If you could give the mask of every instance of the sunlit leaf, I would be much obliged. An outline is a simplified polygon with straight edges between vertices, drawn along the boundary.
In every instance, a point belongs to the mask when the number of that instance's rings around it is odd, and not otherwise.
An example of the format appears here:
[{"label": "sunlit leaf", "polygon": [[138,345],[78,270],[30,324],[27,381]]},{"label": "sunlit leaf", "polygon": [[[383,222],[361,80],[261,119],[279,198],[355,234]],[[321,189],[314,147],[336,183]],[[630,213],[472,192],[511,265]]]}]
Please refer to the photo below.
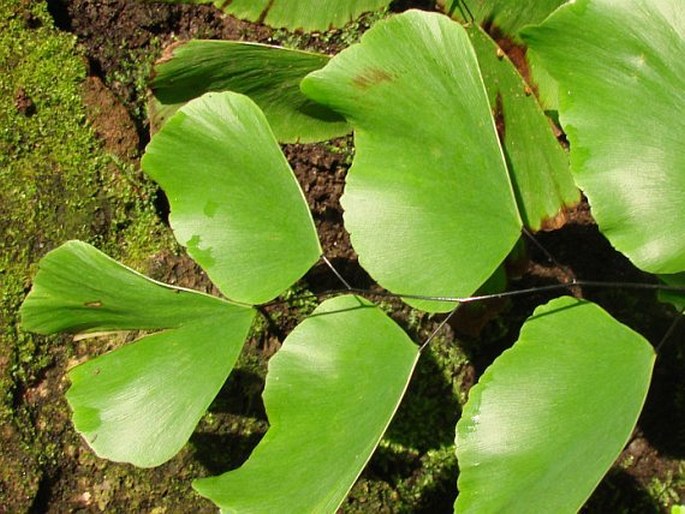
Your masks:
[{"label": "sunlit leaf", "polygon": [[129,462],[141,467],[156,466],[171,458],[182,448],[230,373],[239,354],[253,317],[249,312],[237,311],[229,313],[214,313],[212,317],[188,323],[177,329],[152,335],[85,363],[72,370],[69,375],[72,385],[67,394],[67,399],[73,411],[73,424],[99,456],[112,460]]},{"label": "sunlit leaf", "polygon": [[142,161],[143,169],[163,187],[171,206],[170,221],[177,239],[203,268],[221,291],[232,300],[253,304],[261,303],[273,299],[300,278],[319,257],[321,251],[312,219],[302,192],[261,111],[249,98],[235,93],[208,93],[188,103],[177,112],[153,138]]},{"label": "sunlit leaf", "polygon": [[223,512],[273,513],[277,512],[328,513],[335,512],[367,462],[388,425],[402,397],[418,357],[418,349],[398,326],[368,301],[354,296],[345,296],[326,301],[287,337],[281,349],[270,363],[264,395],[264,400],[271,427],[246,463],[239,469],[220,476],[196,480],[193,487],[219,505]]},{"label": "sunlit leaf", "polygon": [[542,25],[525,31],[523,36],[539,57],[548,71],[560,84],[560,119],[571,144],[571,164],[578,184],[589,199],[593,215],[602,231],[615,247],[642,269],[653,273],[670,274],[685,270],[685,174],[685,156],[681,149],[685,136],[685,59],[685,6],[681,0],[578,0],[558,10]]},{"label": "sunlit leaf", "polygon": [[187,321],[209,317],[219,309],[237,309],[237,306],[208,295],[156,282],[122,265],[86,243],[78,241],[70,241],[49,253],[40,261],[39,270],[30,293],[21,307],[22,328],[41,334],[51,334],[66,331],[78,333],[85,332],[142,329],[149,330],[175,328]]},{"label": "sunlit leaf", "polygon": [[210,91],[233,91],[247,95],[261,108],[278,140],[282,142],[308,142],[325,140],[346,134],[350,129],[341,116],[303,96],[299,88],[300,81],[309,72],[322,68],[330,58],[325,55],[251,43],[225,41],[193,40],[173,48],[173,54],[156,65],[155,75],[150,84],[155,100],[151,103],[153,124],[159,126],[181,106],[190,100]]},{"label": "sunlit leaf", "polygon": [[69,374],[72,384],[67,397],[73,412],[73,424],[100,457],[146,467],[158,465],[174,456],[185,443],[233,367],[254,317],[254,310],[199,293],[157,283],[118,263],[85,243],[72,241],[51,252],[43,258],[31,292],[22,307],[22,324],[25,329],[47,334],[63,331],[106,331],[139,328],[162,330],[74,368]]},{"label": "sunlit leaf", "polygon": [[562,297],[538,308],[523,326],[518,342],[494,361],[472,390],[457,427],[457,450],[460,472],[455,513],[505,512],[510,513],[553,512],[576,512],[583,504],[622,450],[634,427],[648,391],[655,354],[650,344],[638,334],[616,321],[594,304],[568,297]]},{"label": "sunlit leaf", "polygon": [[[355,159],[349,171],[342,203],[345,211],[345,224],[362,265],[381,285],[394,292],[433,295],[469,296],[489,278],[519,238],[521,221],[476,58],[465,30],[457,23],[440,14],[410,11],[377,24],[363,36],[361,43],[338,54],[324,69],[306,76],[301,87],[307,95],[343,114],[355,128]],[[454,308],[451,303],[410,300],[410,304],[429,311],[446,311]]]},{"label": "sunlit leaf", "polygon": [[519,209],[526,225],[533,230],[538,230],[544,221],[553,217],[565,206],[574,204],[580,200],[580,195],[570,172],[567,153],[559,144],[552,130],[551,123],[546,117],[531,90],[508,59],[493,40],[480,27],[472,26],[467,29],[475,50],[490,102],[494,110],[500,136],[518,201]]}]

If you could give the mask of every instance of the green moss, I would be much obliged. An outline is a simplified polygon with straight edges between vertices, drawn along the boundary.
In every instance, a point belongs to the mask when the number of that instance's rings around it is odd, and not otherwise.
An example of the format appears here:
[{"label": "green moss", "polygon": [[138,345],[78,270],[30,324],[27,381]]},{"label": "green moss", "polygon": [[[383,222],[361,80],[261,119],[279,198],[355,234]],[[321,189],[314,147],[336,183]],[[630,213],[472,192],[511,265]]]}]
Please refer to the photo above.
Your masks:
[{"label": "green moss", "polygon": [[[35,339],[16,330],[16,311],[26,291],[37,260],[50,249],[69,239],[79,238],[105,247],[117,256],[141,264],[143,255],[150,255],[165,238],[150,203],[150,187],[129,167],[120,165],[103,152],[86,122],[80,87],[85,75],[84,60],[76,52],[74,38],[54,31],[44,5],[6,2],[0,5],[0,61],[8,72],[0,75],[0,177],[4,186],[0,192],[0,243],[1,247],[0,268],[4,285],[2,303],[4,344],[18,349],[13,365],[15,378],[29,382],[35,374],[23,364],[31,363],[32,368],[42,368],[45,362]],[[27,29],[27,18],[39,21],[41,26],[32,30]]]},{"label": "green moss", "polygon": [[[55,31],[44,2],[0,1],[0,127],[0,268],[0,425],[8,428],[1,434],[3,451],[0,457],[0,504],[18,512],[28,508],[44,471],[59,462],[61,449],[56,440],[67,425],[68,411],[59,391],[44,391],[51,368],[65,358],[64,346],[69,340],[36,336],[20,331],[17,311],[28,290],[39,259],[48,251],[69,239],[80,239],[93,243],[133,266],[144,270],[149,256],[163,247],[171,245],[168,231],[159,223],[151,201],[154,188],[133,166],[121,164],[105,153],[87,123],[80,87],[86,75],[85,60],[76,47],[74,37]],[[17,476],[24,489],[16,494]],[[62,388],[61,374],[53,380]],[[41,394],[53,395],[43,401]]]},{"label": "green moss", "polygon": [[303,320],[313,312],[319,304],[318,298],[307,288],[305,284],[299,283],[289,289],[278,298],[286,303],[291,309],[295,310],[294,314],[298,321],[298,322]]},{"label": "green moss", "polygon": [[[144,124],[147,119],[147,81],[153,70],[154,63],[162,55],[162,42],[157,38],[153,38],[145,48],[117,48],[115,59],[119,66],[107,76],[107,85],[115,89],[129,91],[129,98],[120,98],[133,118]],[[126,41],[122,41],[122,45],[126,45]]]},{"label": "green moss", "polygon": [[665,510],[681,502],[685,491],[685,464],[681,462],[678,468],[675,472],[666,473],[665,476],[655,477],[651,480],[648,486],[647,491],[650,497]]}]

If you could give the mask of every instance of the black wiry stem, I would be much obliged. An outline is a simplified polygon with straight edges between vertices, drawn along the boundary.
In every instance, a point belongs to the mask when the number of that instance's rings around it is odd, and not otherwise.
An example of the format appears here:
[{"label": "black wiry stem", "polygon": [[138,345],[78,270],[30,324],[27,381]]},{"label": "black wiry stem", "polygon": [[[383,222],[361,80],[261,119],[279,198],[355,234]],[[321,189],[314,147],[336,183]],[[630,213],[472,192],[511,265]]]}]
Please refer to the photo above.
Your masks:
[{"label": "black wiry stem", "polygon": [[685,312],[685,308],[679,310],[679,312],[660,341],[655,348],[655,352],[658,354],[665,343],[671,336],[674,332],[677,326],[682,319]]},{"label": "black wiry stem", "polygon": [[439,332],[449,321],[458,309],[459,305],[456,305],[445,318],[428,337],[419,348],[419,352],[422,352],[426,348]]},{"label": "black wiry stem", "polygon": [[[660,291],[685,294],[685,287],[654,283],[624,282],[613,282],[582,280],[575,279],[563,284],[555,284],[501,292],[467,297],[438,296],[411,294],[393,293],[386,291],[376,291],[351,287],[342,277],[336,274],[346,287],[345,289],[339,289],[329,290],[318,293],[311,293],[310,296],[319,297],[324,297],[347,292],[376,297],[422,300],[461,304],[515,297],[544,292],[549,292],[566,290],[576,287]],[[290,302],[297,299],[276,300],[263,305],[268,306]]]},{"label": "black wiry stem", "polygon": [[337,270],[333,265],[327,258],[325,255],[322,255],[321,258],[324,262],[348,291],[352,291],[353,289],[351,286]]}]

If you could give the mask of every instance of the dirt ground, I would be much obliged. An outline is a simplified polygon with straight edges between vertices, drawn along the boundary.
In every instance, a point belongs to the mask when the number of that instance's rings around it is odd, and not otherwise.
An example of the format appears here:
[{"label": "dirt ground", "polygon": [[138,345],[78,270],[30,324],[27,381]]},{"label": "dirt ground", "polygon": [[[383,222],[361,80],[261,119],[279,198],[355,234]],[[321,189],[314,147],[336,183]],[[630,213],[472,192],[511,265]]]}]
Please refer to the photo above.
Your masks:
[{"label": "dirt ground", "polygon": [[[267,358],[277,350],[284,336],[302,316],[298,307],[270,313],[271,324],[251,338],[237,368],[180,456],[157,469],[143,470],[99,460],[70,428],[64,396],[64,369],[93,350],[78,344],[71,355],[57,353],[38,383],[30,384],[19,401],[31,406],[36,426],[47,425],[62,456],[59,462],[45,464],[30,502],[0,508],[0,512],[44,512],[208,512],[212,506],[192,493],[188,483],[195,477],[224,471],[243,462],[268,427],[260,397]],[[450,454],[454,425],[468,389],[498,354],[513,343],[523,322],[535,307],[553,297],[538,293],[462,314],[424,362],[386,439],[342,508],[342,512],[451,512],[456,490],[457,463]],[[321,37],[290,34],[227,17],[211,6],[162,4],[129,0],[50,0],[47,5],[57,27],[75,35],[87,58],[89,76],[84,85],[84,98],[89,110],[89,120],[108,151],[137,166],[150,134],[144,110],[145,92],[134,72],[142,61],[150,63],[169,43],[192,38],[237,39],[275,44],[292,42],[294,38],[325,51],[335,52],[343,45],[341,32]],[[646,407],[631,441],[586,506],[583,512],[666,513],[668,505],[685,501],[685,373],[685,335],[681,326],[664,346],[659,357]],[[613,249],[596,228],[585,202],[569,211],[561,229],[540,233],[527,242],[528,258],[509,281],[511,289],[558,283],[571,276],[579,279],[609,281],[639,281],[650,280]],[[319,145],[288,144],[283,148],[309,201],[326,255],[354,287],[371,288],[375,285],[358,263],[343,227],[339,199],[353,150],[351,138],[343,138]],[[657,302],[653,293],[595,289],[578,291],[657,345],[673,321],[673,310]],[[170,250],[151,257],[148,273],[155,279],[210,292],[215,289],[191,260]],[[440,319],[419,315],[393,300],[394,318],[417,340],[424,339]],[[301,286],[315,293],[340,287],[327,268],[319,264],[304,279]],[[161,220],[168,216],[168,207],[161,191],[154,199]],[[429,8],[429,2],[406,2],[392,6],[397,10],[413,7]],[[22,98],[21,109],[32,109]]]}]

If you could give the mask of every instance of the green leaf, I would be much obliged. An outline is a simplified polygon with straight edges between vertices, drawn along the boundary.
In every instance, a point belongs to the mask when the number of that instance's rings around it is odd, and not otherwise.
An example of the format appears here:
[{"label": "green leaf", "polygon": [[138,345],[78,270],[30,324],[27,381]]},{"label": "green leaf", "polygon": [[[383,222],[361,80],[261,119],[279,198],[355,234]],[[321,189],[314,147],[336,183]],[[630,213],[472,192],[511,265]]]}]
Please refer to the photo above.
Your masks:
[{"label": "green leaf", "polygon": [[354,296],[344,296],[326,301],[288,336],[281,349],[269,364],[264,400],[271,427],[250,458],[240,469],[219,476],[196,480],[193,488],[220,506],[223,512],[273,513],[277,512],[330,513],[335,512],[367,462],[397,409],[419,355],[418,349],[398,326],[368,301]]},{"label": "green leaf", "polygon": [[326,30],[332,27],[339,27],[354,19],[365,12],[379,9],[390,4],[390,0],[224,0],[216,0],[214,5],[228,13],[244,19],[265,24],[274,27],[285,27],[292,30],[301,29],[305,31]]},{"label": "green leaf", "polygon": [[319,258],[321,251],[312,219],[302,192],[261,111],[249,98],[235,93],[206,93],[182,107],[153,138],[142,161],[143,169],[162,186],[169,199],[171,210],[170,221],[177,239],[226,296],[236,301],[255,304],[273,299],[300,278]]},{"label": "green leaf", "polygon": [[538,100],[546,111],[555,112],[558,118],[559,100],[559,85],[545,69],[541,63],[539,58],[532,48],[527,48],[526,53],[526,60],[530,70],[532,83],[536,86]]},{"label": "green leaf", "polygon": [[232,369],[254,317],[254,310],[206,295],[157,283],[116,262],[86,243],[70,241],[42,258],[32,290],[21,308],[23,328],[45,334],[66,331],[106,331],[138,328],[167,330],[147,336],[77,367],[69,373],[72,385],[67,394],[73,413],[73,424],[99,456],[144,467],[159,465],[172,457],[181,449]]},{"label": "green leaf", "polygon": [[490,104],[494,109],[502,144],[517,198],[520,212],[526,226],[534,230],[539,230],[545,220],[552,218],[565,206],[572,205],[580,200],[580,195],[570,172],[567,154],[554,135],[551,124],[545,115],[532,92],[511,62],[501,51],[495,42],[478,26],[471,26],[467,30],[473,44],[488,93]]},{"label": "green leaf", "polygon": [[681,0],[627,0],[620,2],[609,0],[578,0],[558,10],[542,26],[524,31],[523,36],[543,62],[546,69],[560,84],[560,119],[571,144],[571,164],[577,182],[588,198],[600,229],[617,249],[628,256],[637,267],[652,273],[670,274],[685,271],[685,227],[682,222],[685,211],[685,156],[682,151],[685,127],[681,120],[685,117],[685,17]]},{"label": "green leaf", "polygon": [[188,101],[211,91],[233,91],[247,95],[262,109],[277,139],[282,142],[310,142],[324,140],[344,135],[351,129],[340,115],[306,98],[299,89],[300,80],[309,72],[322,68],[329,60],[329,56],[259,44],[228,41],[214,41],[192,40],[173,49],[173,54],[156,65],[151,87],[154,95],[152,119],[154,124],[159,126],[181,106]]},{"label": "green leaf", "polygon": [[180,328],[148,336],[128,345],[78,366],[69,373],[72,385],[67,394],[67,399],[73,411],[73,422],[76,429],[100,457],[131,463],[140,467],[154,467],[173,457],[184,445],[230,373],[239,354],[253,318],[252,312],[242,311],[215,313],[209,318],[186,323]]},{"label": "green leaf", "polygon": [[[364,35],[360,43],[340,53],[322,70],[310,74],[300,85],[307,96],[343,114],[354,127],[356,153],[342,201],[345,212],[345,224],[362,265],[380,285],[394,292],[429,295],[469,296],[492,274],[518,240],[521,224],[512,188],[473,48],[463,27],[441,14],[410,11],[378,23]],[[451,303],[408,300],[411,305],[429,311],[449,311],[455,306]]]},{"label": "green leaf", "polygon": [[520,29],[527,25],[540,23],[552,12],[558,7],[566,2],[566,0],[538,0],[526,2],[519,0],[438,0],[438,3],[444,5],[444,10],[460,21],[470,22],[473,18],[478,23],[487,23],[494,26],[500,31],[509,36],[516,36]]},{"label": "green leaf", "polygon": [[655,354],[650,344],[638,334],[616,321],[594,304],[568,297],[562,297],[538,308],[523,326],[519,340],[490,366],[472,390],[457,427],[457,450],[460,472],[455,512],[489,513],[576,512],[583,504],[617,457],[629,438],[643,405],[649,386]]},{"label": "green leaf", "polygon": [[31,290],[20,310],[22,327],[26,330],[42,334],[53,334],[66,331],[79,333],[98,331],[129,330],[155,330],[179,327],[188,320],[203,319],[225,309],[242,311],[246,309],[211,296],[190,290],[174,287],[152,280],[117,262],[90,245],[80,241],[69,241],[46,255],[41,261]]}]

